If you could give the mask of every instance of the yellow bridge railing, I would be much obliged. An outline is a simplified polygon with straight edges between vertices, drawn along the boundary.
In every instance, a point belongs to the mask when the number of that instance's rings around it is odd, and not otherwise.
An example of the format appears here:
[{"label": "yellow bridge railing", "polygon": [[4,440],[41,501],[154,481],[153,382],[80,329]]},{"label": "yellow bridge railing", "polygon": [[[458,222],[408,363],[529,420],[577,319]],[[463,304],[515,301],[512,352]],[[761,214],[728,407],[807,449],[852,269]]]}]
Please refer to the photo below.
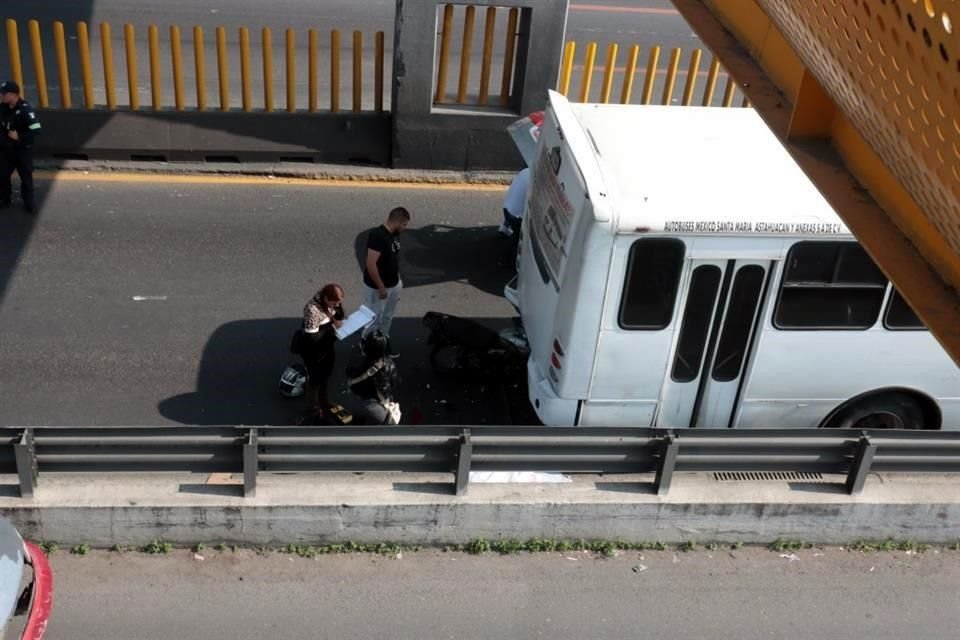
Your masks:
[{"label": "yellow bridge railing", "polygon": [[[654,45],[649,48],[644,67],[638,67],[642,48],[636,44],[630,46],[626,53],[624,66],[617,66],[620,47],[617,43],[608,44],[604,66],[596,65],[597,42],[586,43],[581,64],[576,62],[577,42],[567,41],[564,51],[557,90],[572,100],[582,102],[641,104],[721,106],[728,107],[734,106],[737,95],[736,83],[714,55],[705,71],[700,70],[704,51],[699,48],[692,49],[686,59],[686,65],[682,66],[684,50],[680,48],[672,48],[666,65],[660,66],[662,47]],[[740,96],[739,106],[751,106],[745,96]],[[602,79],[598,88],[593,79],[600,72]],[[618,76],[620,92],[613,93]],[[682,78],[682,91],[678,91],[678,83]],[[579,83],[574,83],[575,74],[579,74]],[[716,91],[722,82],[724,87],[722,92]],[[634,91],[642,77],[643,83]]]},{"label": "yellow bridge railing", "polygon": [[[714,55],[705,70],[701,70],[704,51],[695,47],[685,58],[683,49],[672,48],[664,66],[660,66],[662,47],[651,46],[641,67],[641,47],[636,44],[622,47],[616,43],[608,44],[604,63],[597,63],[598,43],[585,42],[581,60],[577,61],[578,43],[568,40],[563,51],[557,90],[572,100],[581,102],[659,104],[718,106],[750,106],[744,95],[738,95],[737,86]],[[520,12],[517,8],[487,7],[482,22],[482,30],[476,6],[449,3],[438,12],[438,24],[433,105],[466,105],[493,108],[510,106],[518,52],[521,43]],[[479,77],[475,69],[475,43],[482,33]],[[495,85],[498,68],[500,72],[499,90]],[[627,52],[621,64],[620,50]],[[451,70],[456,70],[456,77],[451,80]]]},{"label": "yellow bridge railing", "polygon": [[[77,55],[74,63],[79,65],[84,109],[105,108],[112,110],[118,107],[117,95],[125,93],[129,110],[140,110],[137,39],[139,35],[132,24],[123,25],[124,58],[126,67],[125,87],[118,87],[110,23],[99,23],[99,31],[104,103],[95,101],[94,62],[91,52],[90,30],[85,22],[75,24]],[[188,99],[187,94],[184,53],[180,26],[170,26],[163,44],[158,26],[150,25],[146,32],[151,110],[163,110],[164,87],[161,71],[162,61],[161,46],[165,44],[169,50],[174,110],[208,111],[205,38],[200,26],[192,28],[192,53],[196,93]],[[373,52],[374,82],[372,99],[365,102],[363,78],[365,56],[363,32],[354,31],[352,35],[352,75],[341,84],[340,31],[333,29],[330,33],[329,112],[340,112],[340,91],[349,90],[352,96],[351,111],[358,112],[371,109],[377,112],[384,111],[384,35],[382,31],[375,32]],[[43,109],[51,106],[44,53],[45,38],[51,38],[56,61],[60,108],[73,109],[67,29],[60,20],[43,30],[37,20],[29,20],[27,29],[34,74],[30,79],[36,93],[27,96]],[[215,29],[215,53],[220,112],[238,107],[247,113],[255,109],[252,93],[254,81],[248,28],[239,28],[235,42],[239,47],[240,77],[240,104],[235,104],[231,98],[230,60],[228,53],[229,35],[223,27]],[[301,108],[314,112],[320,111],[320,34],[314,29],[307,30],[307,97],[305,105],[297,105],[299,76],[297,67],[296,30],[287,28],[283,40],[284,58],[285,111],[294,112]],[[274,46],[271,29],[263,28],[261,32],[263,111],[275,111],[273,65]],[[12,19],[7,19],[5,33],[12,78],[23,87],[24,79],[19,25]]]}]

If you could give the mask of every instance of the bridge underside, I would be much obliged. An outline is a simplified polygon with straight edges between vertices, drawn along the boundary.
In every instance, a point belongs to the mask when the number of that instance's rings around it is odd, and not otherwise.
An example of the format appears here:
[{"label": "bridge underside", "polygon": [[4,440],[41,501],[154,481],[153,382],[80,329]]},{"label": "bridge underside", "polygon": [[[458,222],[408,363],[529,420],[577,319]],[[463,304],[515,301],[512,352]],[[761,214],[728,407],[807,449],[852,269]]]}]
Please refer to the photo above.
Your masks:
[{"label": "bridge underside", "polygon": [[676,7],[731,73],[754,106],[956,362],[960,363],[960,74],[960,6],[940,0],[673,0]]}]

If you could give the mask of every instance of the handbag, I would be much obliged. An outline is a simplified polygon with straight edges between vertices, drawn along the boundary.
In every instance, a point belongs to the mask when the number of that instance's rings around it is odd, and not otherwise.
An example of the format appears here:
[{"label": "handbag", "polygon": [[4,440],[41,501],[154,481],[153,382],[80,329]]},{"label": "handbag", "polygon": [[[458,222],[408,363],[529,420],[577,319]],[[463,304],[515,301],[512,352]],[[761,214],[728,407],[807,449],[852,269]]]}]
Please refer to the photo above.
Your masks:
[{"label": "handbag", "polygon": [[290,352],[296,355],[301,355],[303,351],[303,332],[302,328],[298,328],[294,333],[291,339],[290,346]]}]

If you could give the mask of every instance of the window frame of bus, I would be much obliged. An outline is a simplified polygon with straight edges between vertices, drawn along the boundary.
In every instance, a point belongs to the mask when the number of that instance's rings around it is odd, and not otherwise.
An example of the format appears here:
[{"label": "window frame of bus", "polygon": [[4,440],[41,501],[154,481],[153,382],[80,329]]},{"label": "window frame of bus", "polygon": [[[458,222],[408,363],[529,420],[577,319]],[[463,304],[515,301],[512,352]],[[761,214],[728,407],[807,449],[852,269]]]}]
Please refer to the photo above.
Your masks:
[{"label": "window frame of bus", "polygon": [[[784,262],[777,295],[777,299],[771,319],[773,327],[782,331],[865,331],[875,327],[883,311],[889,282],[862,247],[857,241],[802,240],[791,245]],[[876,308],[869,323],[840,325],[834,324],[811,324],[801,325],[784,323],[781,314],[783,310],[784,294],[788,290],[801,291],[874,291],[878,293],[877,299],[874,303]],[[798,281],[790,282],[791,263],[797,252],[812,248],[829,247],[836,251],[831,268],[830,280]],[[858,248],[870,260],[874,273],[883,279],[883,283],[848,280],[838,280],[845,258],[849,258],[849,252]]]},{"label": "window frame of bus", "polygon": [[[680,285],[683,277],[686,254],[686,245],[680,238],[655,237],[638,239],[631,244],[626,267],[626,272],[621,293],[618,315],[618,325],[621,329],[630,331],[641,330],[659,331],[665,329],[671,325],[674,317]],[[630,323],[625,317],[631,298],[631,286],[637,276],[638,256],[645,246],[653,248],[656,244],[664,248],[671,247],[675,252],[678,247],[679,253],[669,257],[675,267],[672,274],[673,285],[668,308],[663,309],[666,313],[661,314],[665,320],[657,323]],[[648,269],[646,273],[661,274],[666,273],[661,264],[660,268]]]},{"label": "window frame of bus", "polygon": [[[891,282],[891,294],[885,306],[883,317],[883,324],[884,328],[890,331],[928,331],[927,327],[919,317],[913,310]],[[903,308],[900,312],[906,311],[915,320],[917,324],[907,324],[895,325],[890,322],[891,313],[897,300]]]}]

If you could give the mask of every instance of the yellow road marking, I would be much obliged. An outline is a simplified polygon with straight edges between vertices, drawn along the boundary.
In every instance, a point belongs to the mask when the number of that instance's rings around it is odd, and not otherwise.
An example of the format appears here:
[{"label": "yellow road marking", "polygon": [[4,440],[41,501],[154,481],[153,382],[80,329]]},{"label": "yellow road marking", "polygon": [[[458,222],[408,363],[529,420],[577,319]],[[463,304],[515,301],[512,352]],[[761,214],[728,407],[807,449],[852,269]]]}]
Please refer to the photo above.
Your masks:
[{"label": "yellow road marking", "polygon": [[274,177],[238,175],[200,175],[66,171],[55,172],[49,171],[39,171],[35,174],[38,179],[49,180],[56,182],[177,184],[244,185],[305,186],[335,188],[377,188],[456,191],[504,191],[508,185],[457,182],[451,183],[409,182],[385,180],[355,179]]}]

